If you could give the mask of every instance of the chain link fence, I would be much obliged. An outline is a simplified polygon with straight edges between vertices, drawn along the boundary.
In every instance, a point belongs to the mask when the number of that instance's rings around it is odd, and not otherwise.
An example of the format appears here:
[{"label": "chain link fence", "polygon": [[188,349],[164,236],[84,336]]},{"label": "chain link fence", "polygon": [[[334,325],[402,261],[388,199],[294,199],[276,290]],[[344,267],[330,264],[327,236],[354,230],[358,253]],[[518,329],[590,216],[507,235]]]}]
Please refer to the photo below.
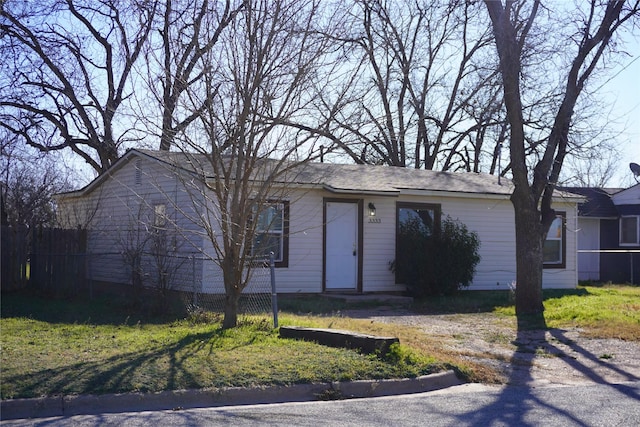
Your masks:
[{"label": "chain link fence", "polygon": [[[265,260],[253,264],[249,273],[248,285],[243,289],[239,304],[238,315],[258,315],[269,314],[273,312],[272,291],[275,287],[273,275],[273,264]],[[199,310],[217,313],[223,313],[225,308],[225,301],[224,284],[222,275],[205,278],[209,283],[200,283],[194,282],[194,288],[192,292],[183,292],[184,304],[191,310]],[[219,292],[202,292],[203,288],[219,290]],[[209,260],[193,258],[197,261],[213,262]]]},{"label": "chain link fence", "polygon": [[[156,296],[166,301],[180,302],[185,309],[219,313],[224,313],[226,296],[222,271],[213,260],[198,252],[188,252],[171,250],[170,239],[157,239],[146,245],[126,245],[123,250],[111,252],[86,252],[87,232],[75,230],[31,228],[11,228],[2,226],[2,244],[1,253],[2,275],[0,283],[3,290],[32,289],[47,295],[62,297],[82,296],[92,298],[100,291],[115,291],[135,300],[143,300],[148,296]],[[257,315],[273,313],[276,320],[275,273],[273,260],[264,259],[254,262],[245,272],[247,281],[239,302],[238,315]]]},{"label": "chain link fence", "polygon": [[[65,253],[61,254],[39,252],[25,255],[26,286],[50,295],[65,296],[84,296],[93,298],[100,293],[124,293],[133,298],[143,295],[156,295],[162,298],[170,298],[173,303],[177,302],[189,312],[201,311],[224,314],[225,305],[225,288],[221,270],[212,261],[199,254],[155,257],[150,253],[141,253],[139,258],[133,259],[117,252],[105,253]],[[253,263],[249,272],[248,285],[243,289],[239,304],[238,316],[271,315],[274,311],[275,281],[274,265],[268,259]],[[30,275],[30,266],[44,257],[49,260],[53,260],[45,271],[33,270]],[[205,275],[202,270],[208,270],[213,273]]]},{"label": "chain link fence", "polygon": [[[198,310],[217,313],[224,313],[226,296],[222,272],[213,261],[198,254],[174,256],[166,255],[161,259],[154,259],[153,254],[143,252],[139,260],[129,260],[125,264],[122,254],[116,253],[97,254],[88,254],[87,277],[89,282],[105,282],[114,281],[144,288],[171,292],[179,295],[184,306],[190,311]],[[244,273],[249,275],[247,286],[243,289],[239,304],[238,315],[252,315],[269,314],[273,312],[272,291],[275,287],[273,270],[273,264],[266,260],[252,263],[251,268]],[[207,275],[202,271],[210,271]],[[114,268],[119,265],[123,268]]]}]

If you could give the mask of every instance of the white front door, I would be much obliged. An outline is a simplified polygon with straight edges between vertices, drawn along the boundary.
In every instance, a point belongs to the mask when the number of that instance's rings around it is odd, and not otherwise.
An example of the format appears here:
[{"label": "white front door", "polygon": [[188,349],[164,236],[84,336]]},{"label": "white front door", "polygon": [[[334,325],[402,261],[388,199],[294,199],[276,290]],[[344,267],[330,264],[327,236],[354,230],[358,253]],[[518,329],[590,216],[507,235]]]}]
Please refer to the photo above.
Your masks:
[{"label": "white front door", "polygon": [[358,203],[348,202],[327,202],[325,206],[326,212],[325,237],[325,290],[357,290],[358,276]]}]

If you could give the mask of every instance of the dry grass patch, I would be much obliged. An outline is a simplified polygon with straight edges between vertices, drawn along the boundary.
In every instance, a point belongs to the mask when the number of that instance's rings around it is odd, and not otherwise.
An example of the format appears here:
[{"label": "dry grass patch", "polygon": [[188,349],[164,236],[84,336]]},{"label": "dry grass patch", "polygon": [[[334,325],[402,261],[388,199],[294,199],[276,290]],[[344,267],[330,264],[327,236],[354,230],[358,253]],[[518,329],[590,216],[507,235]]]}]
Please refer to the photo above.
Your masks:
[{"label": "dry grass patch", "polygon": [[427,335],[415,327],[402,325],[381,323],[367,320],[336,316],[326,317],[318,317],[287,315],[284,322],[301,326],[327,328],[347,330],[381,336],[391,336],[399,338],[401,345],[419,354],[432,360],[434,373],[442,370],[453,369],[463,379],[470,382],[492,383],[497,384],[503,382],[503,378],[495,369],[468,359],[466,355],[443,346],[442,340],[437,337]]}]

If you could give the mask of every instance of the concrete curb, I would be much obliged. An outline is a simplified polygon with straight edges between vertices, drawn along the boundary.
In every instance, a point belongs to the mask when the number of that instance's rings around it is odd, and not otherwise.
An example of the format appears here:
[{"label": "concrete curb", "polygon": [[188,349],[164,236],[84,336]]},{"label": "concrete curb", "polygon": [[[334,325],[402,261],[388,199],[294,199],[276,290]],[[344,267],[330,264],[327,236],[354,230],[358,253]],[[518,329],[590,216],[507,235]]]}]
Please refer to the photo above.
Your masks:
[{"label": "concrete curb", "polygon": [[45,398],[5,400],[0,401],[0,420],[111,413],[159,410],[176,410],[190,408],[310,401],[354,398],[375,397],[431,391],[462,384],[453,371],[447,371],[410,379],[388,380],[368,380],[348,382],[336,382],[328,384],[303,384],[288,386],[276,386],[260,388],[231,388],[175,391],[168,391],[156,393],[133,393],[102,395],[98,396],[90,395],[68,396]]}]

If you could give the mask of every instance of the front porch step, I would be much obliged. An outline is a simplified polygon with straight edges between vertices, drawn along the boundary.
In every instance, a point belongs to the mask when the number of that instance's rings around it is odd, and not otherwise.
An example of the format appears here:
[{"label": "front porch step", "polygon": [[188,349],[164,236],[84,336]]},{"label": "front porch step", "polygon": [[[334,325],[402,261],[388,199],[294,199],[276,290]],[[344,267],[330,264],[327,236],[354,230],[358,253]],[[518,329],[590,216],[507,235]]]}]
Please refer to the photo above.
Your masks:
[{"label": "front porch step", "polygon": [[321,295],[328,299],[342,299],[348,304],[358,304],[368,302],[379,304],[398,305],[404,305],[408,306],[412,304],[414,300],[412,297],[392,294],[380,294],[376,293],[362,294],[336,293],[325,293]]}]

